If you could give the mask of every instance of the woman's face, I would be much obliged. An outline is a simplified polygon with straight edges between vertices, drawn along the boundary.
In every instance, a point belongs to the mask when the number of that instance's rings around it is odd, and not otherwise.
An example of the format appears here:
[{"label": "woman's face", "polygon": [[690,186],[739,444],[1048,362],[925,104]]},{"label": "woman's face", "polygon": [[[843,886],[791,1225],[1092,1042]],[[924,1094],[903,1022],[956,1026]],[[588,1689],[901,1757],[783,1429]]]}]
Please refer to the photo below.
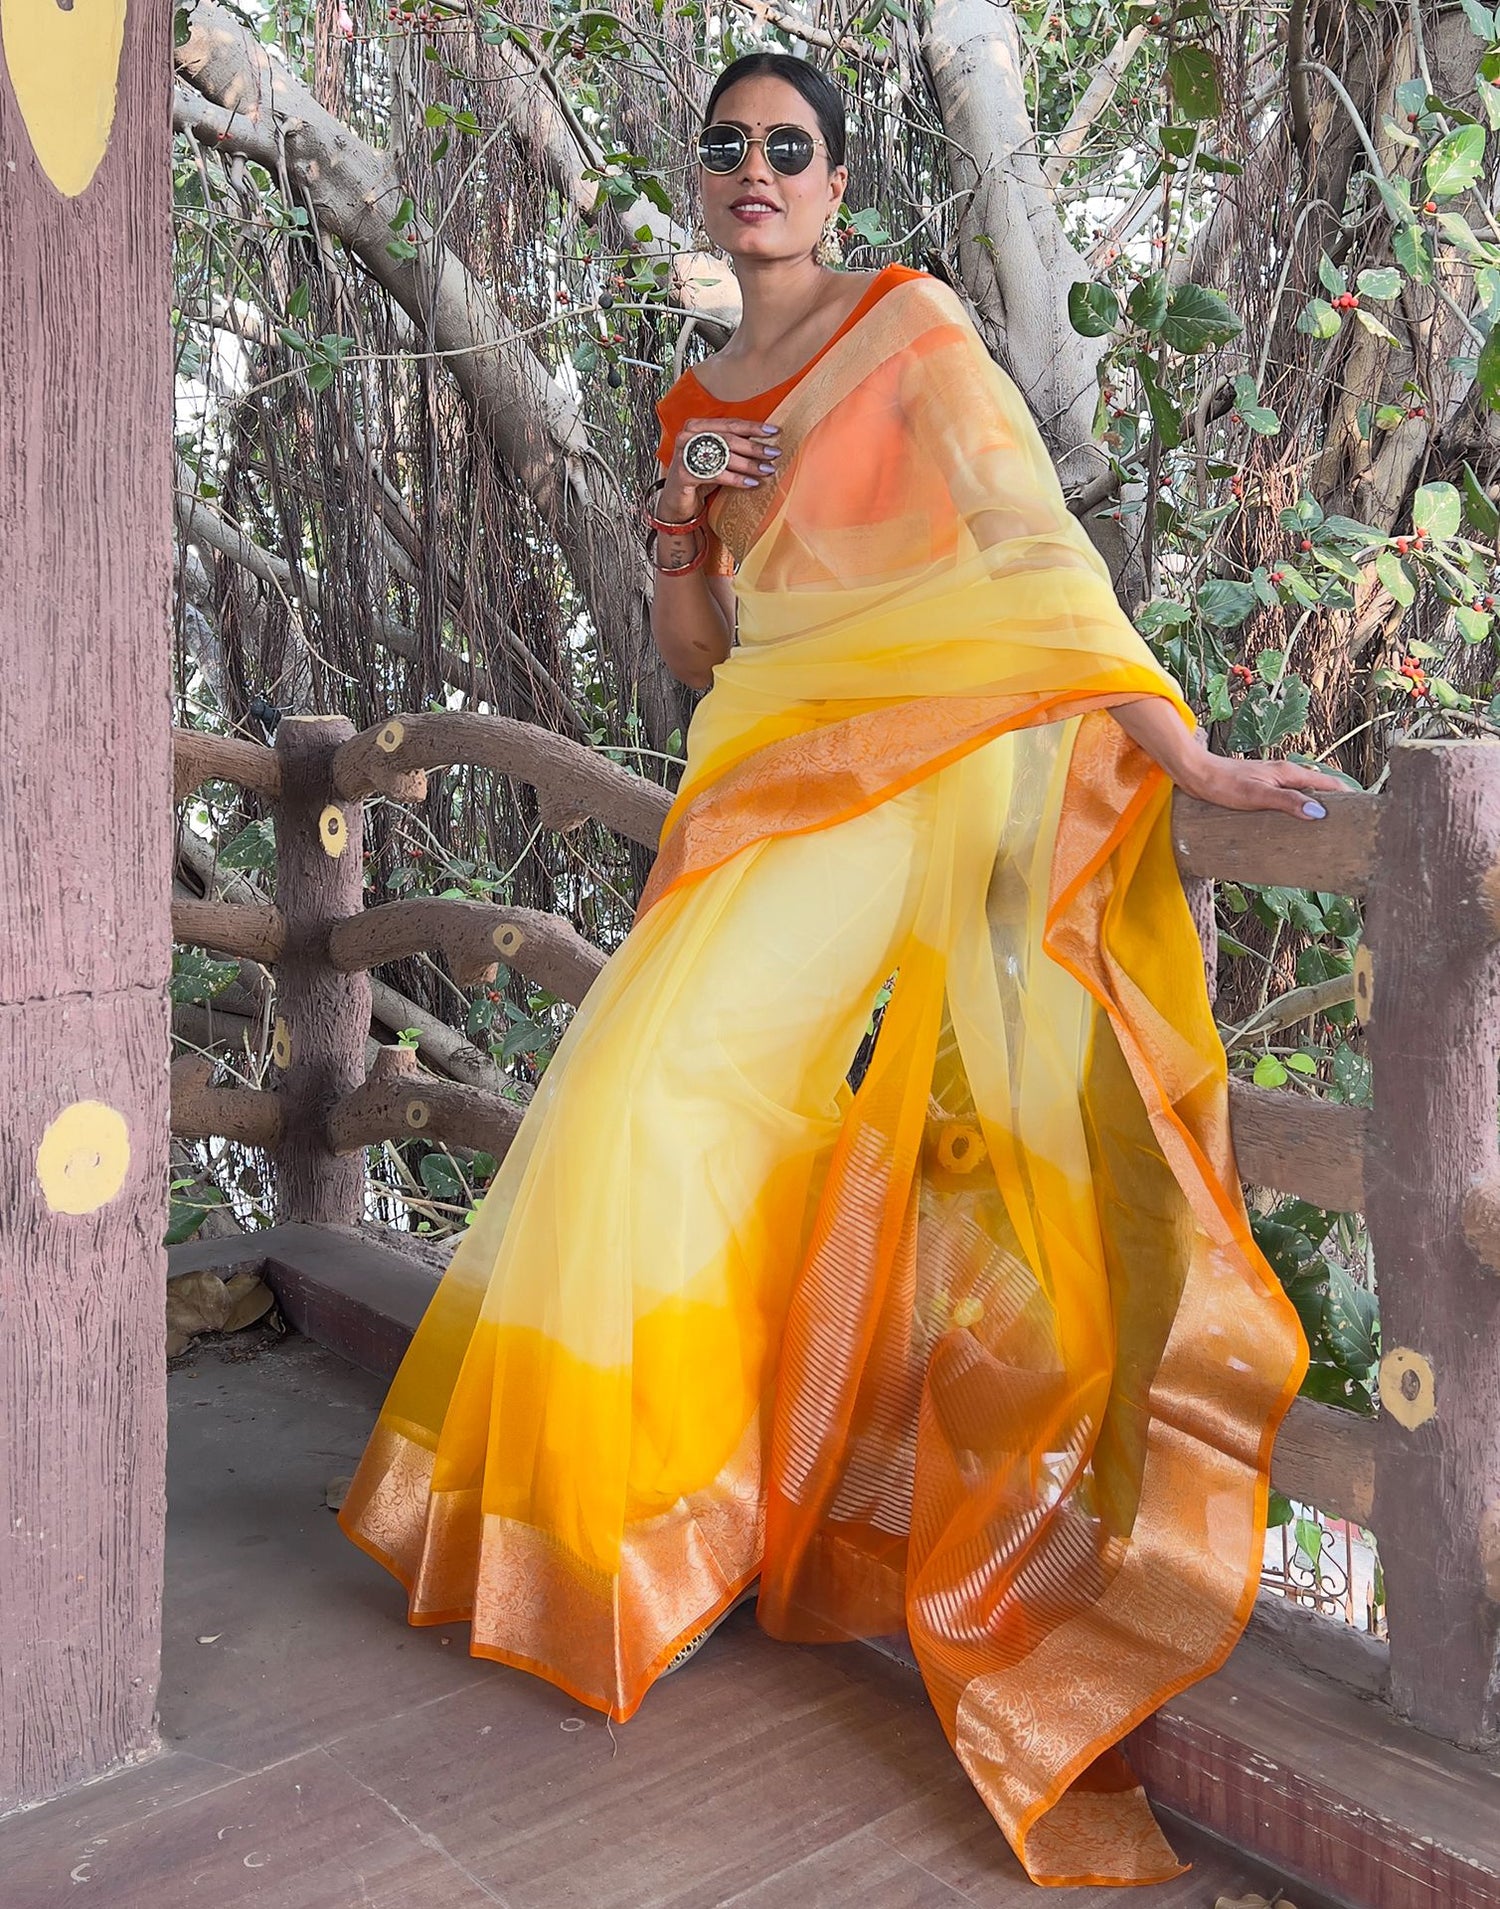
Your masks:
[{"label": "woman's face", "polygon": [[848,174],[843,166],[830,168],[826,146],[814,111],[794,86],[775,75],[755,75],[739,82],[724,93],[714,112],[714,123],[734,123],[750,135],[762,135],[776,125],[794,125],[810,133],[817,142],[811,164],[801,174],[782,176],[766,162],[761,144],[749,145],[741,165],[729,174],[699,173],[705,224],[711,238],[734,258],[774,260],[804,257],[814,250],[826,220],[840,202]]}]

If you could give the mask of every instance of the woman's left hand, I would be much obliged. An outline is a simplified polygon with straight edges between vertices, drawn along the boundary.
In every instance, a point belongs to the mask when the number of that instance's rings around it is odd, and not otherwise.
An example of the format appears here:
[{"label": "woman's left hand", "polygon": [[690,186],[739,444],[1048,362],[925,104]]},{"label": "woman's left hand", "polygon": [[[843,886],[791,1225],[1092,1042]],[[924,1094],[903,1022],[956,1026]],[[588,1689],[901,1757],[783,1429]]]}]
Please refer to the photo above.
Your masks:
[{"label": "woman's left hand", "polygon": [[1348,784],[1319,770],[1290,762],[1218,756],[1202,748],[1175,780],[1186,794],[1221,807],[1240,811],[1277,810],[1314,821],[1327,813],[1317,796],[1325,792],[1347,792]]}]

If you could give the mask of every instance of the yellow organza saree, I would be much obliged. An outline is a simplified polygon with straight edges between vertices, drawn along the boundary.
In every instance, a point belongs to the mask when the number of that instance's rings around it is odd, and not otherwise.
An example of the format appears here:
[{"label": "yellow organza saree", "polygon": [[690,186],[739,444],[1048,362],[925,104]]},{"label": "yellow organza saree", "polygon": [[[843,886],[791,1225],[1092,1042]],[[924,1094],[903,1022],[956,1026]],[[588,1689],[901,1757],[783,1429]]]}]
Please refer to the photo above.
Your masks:
[{"label": "yellow organza saree", "polygon": [[[908,1632],[934,1705],[964,1767],[1035,1881],[1144,1883],[1179,1871],[1116,1744],[1157,1705],[1227,1656],[1255,1597],[1272,1437],[1305,1366],[1299,1326],[1249,1234],[1227,1128],[1225,1064],[1170,843],[1167,779],[1107,713],[1112,704],[1155,695],[1192,714],[1116,605],[1105,569],[1067,510],[1034,424],[944,286],[917,278],[893,288],[823,356],[778,407],[783,472],[763,493],[720,492],[714,527],[738,560],[739,643],[693,719],[685,774],[635,928],[589,992],[401,1367],[341,1515],[344,1528],[407,1586],[412,1622],[470,1621],[473,1652],[533,1671],[617,1718],[629,1718],[671,1657],[759,1574],[759,1621],[774,1637],[812,1641]],[[845,1080],[879,990],[895,977],[869,1067],[852,1095]]]}]

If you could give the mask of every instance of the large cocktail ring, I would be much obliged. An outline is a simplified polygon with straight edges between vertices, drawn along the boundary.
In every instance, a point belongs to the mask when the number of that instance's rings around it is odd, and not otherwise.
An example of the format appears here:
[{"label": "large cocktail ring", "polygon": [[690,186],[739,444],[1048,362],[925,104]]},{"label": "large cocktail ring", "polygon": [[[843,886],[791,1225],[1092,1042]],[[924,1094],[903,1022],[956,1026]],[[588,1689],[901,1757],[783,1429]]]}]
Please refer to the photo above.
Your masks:
[{"label": "large cocktail ring", "polygon": [[701,431],[692,435],[683,446],[682,459],[684,468],[692,478],[707,480],[721,475],[729,466],[731,455],[730,445],[725,437],[714,431]]}]

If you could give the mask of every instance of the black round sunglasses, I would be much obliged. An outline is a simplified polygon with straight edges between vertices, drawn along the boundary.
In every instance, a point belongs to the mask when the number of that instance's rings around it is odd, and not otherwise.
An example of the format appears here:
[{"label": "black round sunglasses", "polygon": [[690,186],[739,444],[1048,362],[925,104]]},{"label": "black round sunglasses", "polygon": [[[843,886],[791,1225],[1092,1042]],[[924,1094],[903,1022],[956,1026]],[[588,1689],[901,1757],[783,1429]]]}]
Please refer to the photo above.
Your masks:
[{"label": "black round sunglasses", "polygon": [[780,176],[796,176],[810,166],[816,147],[825,144],[801,127],[789,124],[771,127],[762,135],[752,135],[733,123],[713,123],[703,128],[697,138],[697,156],[705,170],[715,174],[729,174],[740,167],[752,145],[761,145],[767,164]]}]

